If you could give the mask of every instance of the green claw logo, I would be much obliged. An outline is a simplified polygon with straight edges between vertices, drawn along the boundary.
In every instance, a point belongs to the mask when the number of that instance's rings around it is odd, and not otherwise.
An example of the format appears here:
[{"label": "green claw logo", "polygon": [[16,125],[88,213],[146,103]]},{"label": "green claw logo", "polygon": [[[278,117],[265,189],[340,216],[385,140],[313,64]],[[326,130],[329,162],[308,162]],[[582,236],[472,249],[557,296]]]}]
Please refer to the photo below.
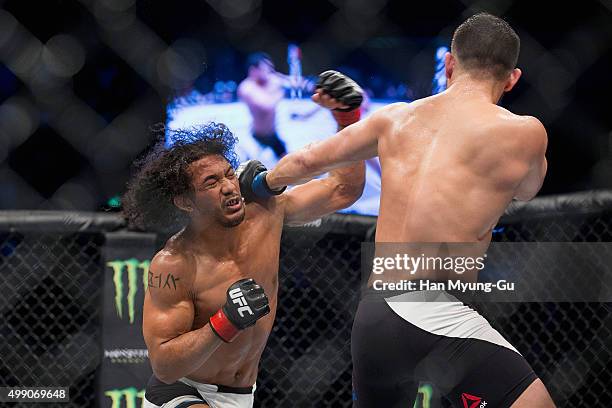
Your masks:
[{"label": "green claw logo", "polygon": [[[130,388],[117,389],[113,389],[105,391],[105,395],[111,399],[111,408],[120,408],[124,406],[127,408],[137,408],[137,399],[141,400],[140,406],[144,408],[144,400],[145,390],[139,390],[134,387],[128,387]],[[123,405],[123,401],[125,401],[125,405]]]},{"label": "green claw logo", "polygon": [[[142,281],[143,291],[146,291],[147,278],[150,264],[150,260],[139,261],[138,259],[133,258],[125,260],[116,260],[107,262],[107,264],[113,271],[113,279],[115,290],[115,306],[118,317],[123,320],[124,299],[124,295],[127,301],[128,316],[130,324],[133,324],[135,315],[134,308],[135,298],[138,291],[138,283],[139,269]],[[127,294],[124,293],[124,272],[127,272]]]},{"label": "green claw logo", "polygon": [[431,384],[423,384],[418,387],[418,392],[422,397],[421,401],[421,405],[419,405],[419,399],[415,400],[414,408],[430,408],[432,403],[433,391]]}]

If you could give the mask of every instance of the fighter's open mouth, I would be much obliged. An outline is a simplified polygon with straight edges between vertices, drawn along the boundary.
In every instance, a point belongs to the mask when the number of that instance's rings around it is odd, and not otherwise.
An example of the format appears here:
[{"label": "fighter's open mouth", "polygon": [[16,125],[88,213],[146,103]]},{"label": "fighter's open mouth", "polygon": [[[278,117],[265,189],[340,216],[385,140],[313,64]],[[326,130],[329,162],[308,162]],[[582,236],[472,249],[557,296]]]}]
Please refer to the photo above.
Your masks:
[{"label": "fighter's open mouth", "polygon": [[225,205],[228,207],[232,207],[240,204],[241,199],[239,198],[241,197],[237,197],[230,199],[225,202]]}]

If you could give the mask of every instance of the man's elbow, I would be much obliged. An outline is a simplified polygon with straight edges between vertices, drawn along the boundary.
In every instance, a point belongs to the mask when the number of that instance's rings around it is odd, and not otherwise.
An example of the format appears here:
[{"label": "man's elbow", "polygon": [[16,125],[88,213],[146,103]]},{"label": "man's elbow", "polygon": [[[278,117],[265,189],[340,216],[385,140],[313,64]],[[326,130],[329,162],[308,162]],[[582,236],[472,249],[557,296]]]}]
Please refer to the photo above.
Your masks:
[{"label": "man's elbow", "polygon": [[178,377],[172,376],[166,376],[154,370],[153,372],[156,378],[160,381],[166,384],[172,384],[178,381]]},{"label": "man's elbow", "polygon": [[343,206],[342,208],[346,208],[354,203],[362,196],[365,185],[365,166],[363,162],[350,166],[350,173],[343,173],[343,174],[335,188],[337,197]]},{"label": "man's elbow", "polygon": [[340,209],[348,207],[356,202],[360,198],[363,193],[365,182],[361,182],[363,183],[351,184],[343,183],[336,186],[336,193]]},{"label": "man's elbow", "polygon": [[526,202],[532,200],[535,196],[535,194],[518,193],[512,198],[517,201]]},{"label": "man's elbow", "polygon": [[170,371],[172,370],[165,369],[155,365],[152,361],[151,364],[153,373],[157,379],[166,384],[172,384],[178,381],[181,377]]},{"label": "man's elbow", "polygon": [[536,184],[528,185],[520,189],[515,194],[513,198],[519,201],[525,201],[523,202],[529,201],[536,197],[536,196],[542,187],[543,182],[543,178]]},{"label": "man's elbow", "polygon": [[536,196],[539,191],[541,187],[541,183],[537,188],[525,189],[520,190],[515,193],[514,198],[516,200],[526,202],[532,200]]},{"label": "man's elbow", "polygon": [[157,379],[164,383],[169,384],[175,383],[181,376],[172,370],[172,364],[165,363],[156,358],[154,353],[149,352],[149,358],[151,366],[153,373]]}]

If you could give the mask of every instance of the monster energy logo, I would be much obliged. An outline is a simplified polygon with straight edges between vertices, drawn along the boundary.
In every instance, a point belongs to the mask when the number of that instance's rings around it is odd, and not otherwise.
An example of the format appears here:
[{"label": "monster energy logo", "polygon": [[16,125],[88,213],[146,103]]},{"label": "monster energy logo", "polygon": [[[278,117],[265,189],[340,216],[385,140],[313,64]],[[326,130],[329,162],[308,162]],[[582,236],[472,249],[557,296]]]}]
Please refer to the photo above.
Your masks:
[{"label": "monster energy logo", "polygon": [[[146,290],[148,271],[149,273],[150,260],[140,261],[134,258],[125,260],[116,260],[107,262],[107,265],[113,269],[113,280],[115,291],[115,307],[119,318],[123,318],[124,300],[124,296],[127,301],[128,317],[131,325],[134,321],[134,308],[135,298],[138,291],[138,275],[142,276],[143,291]],[[127,272],[127,294],[124,293],[124,273]]]},{"label": "monster energy logo", "polygon": [[[432,404],[433,389],[431,384],[421,384],[418,389],[418,393],[419,397],[417,397],[417,401],[415,401],[414,408],[430,408]],[[423,398],[418,398],[421,397]]]},{"label": "monster energy logo", "polygon": [[105,395],[110,398],[112,403],[111,408],[123,408],[123,401],[125,401],[125,408],[137,408],[137,398],[141,399],[141,403],[140,406],[144,408],[144,400],[145,390],[139,390],[133,387],[118,389],[113,389],[105,391]]}]

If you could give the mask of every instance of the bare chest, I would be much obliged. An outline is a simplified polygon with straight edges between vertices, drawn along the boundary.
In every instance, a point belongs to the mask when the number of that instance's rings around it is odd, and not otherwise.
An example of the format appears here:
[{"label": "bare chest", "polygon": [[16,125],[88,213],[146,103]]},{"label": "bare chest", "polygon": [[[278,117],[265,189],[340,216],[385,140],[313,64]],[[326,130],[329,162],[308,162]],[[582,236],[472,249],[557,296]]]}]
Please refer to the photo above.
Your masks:
[{"label": "bare chest", "polygon": [[280,236],[282,232],[282,225],[276,225],[272,225],[253,227],[245,237],[243,244],[233,257],[225,257],[221,259],[211,259],[207,257],[198,260],[196,275],[192,289],[195,309],[194,327],[200,327],[206,324],[210,316],[216,312],[226,301],[227,291],[230,286],[237,281],[246,278],[251,278],[263,288],[269,299],[272,312],[276,307],[276,303],[278,284],[278,275],[280,248]]}]

